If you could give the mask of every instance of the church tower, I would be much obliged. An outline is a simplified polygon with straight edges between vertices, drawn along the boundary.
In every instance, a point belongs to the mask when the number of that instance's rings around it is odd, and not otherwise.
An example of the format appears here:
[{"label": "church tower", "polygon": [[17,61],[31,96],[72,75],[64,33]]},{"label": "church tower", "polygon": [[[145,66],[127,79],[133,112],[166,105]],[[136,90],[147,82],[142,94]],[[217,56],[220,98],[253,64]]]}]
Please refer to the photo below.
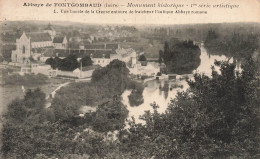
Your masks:
[{"label": "church tower", "polygon": [[52,39],[53,40],[56,35],[56,32],[50,23],[48,25],[44,30],[45,33],[49,33]]}]

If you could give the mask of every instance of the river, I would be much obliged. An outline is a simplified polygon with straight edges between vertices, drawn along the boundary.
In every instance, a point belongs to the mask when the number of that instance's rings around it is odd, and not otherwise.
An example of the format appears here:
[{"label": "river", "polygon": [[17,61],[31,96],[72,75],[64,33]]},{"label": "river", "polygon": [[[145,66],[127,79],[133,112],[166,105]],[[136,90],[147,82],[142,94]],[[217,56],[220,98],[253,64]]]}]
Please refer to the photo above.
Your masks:
[{"label": "river", "polygon": [[[144,100],[143,104],[142,104],[138,106],[130,106],[128,96],[131,92],[131,90],[126,90],[122,95],[122,103],[126,105],[129,111],[129,119],[133,116],[135,119],[136,123],[144,123],[144,121],[140,120],[138,116],[142,115],[148,110],[152,111],[153,110],[150,104],[154,102],[158,104],[159,105],[158,112],[163,113],[166,109],[171,100],[175,98],[176,94],[180,91],[184,91],[189,87],[186,81],[184,80],[179,80],[169,81],[165,79],[159,81],[155,80],[151,80],[145,83],[146,86],[143,92],[143,96]],[[214,65],[214,61],[216,60],[221,61],[225,61],[229,59],[225,56],[213,55],[208,54],[207,50],[202,46],[201,47],[201,54],[200,56],[201,62],[198,68],[192,72],[204,73],[209,76],[211,75],[211,66]],[[177,85],[175,84],[184,86],[181,88],[172,88],[172,90],[170,90],[171,85]],[[231,62],[233,61],[232,57],[229,61]],[[216,70],[219,71],[218,67]]]}]

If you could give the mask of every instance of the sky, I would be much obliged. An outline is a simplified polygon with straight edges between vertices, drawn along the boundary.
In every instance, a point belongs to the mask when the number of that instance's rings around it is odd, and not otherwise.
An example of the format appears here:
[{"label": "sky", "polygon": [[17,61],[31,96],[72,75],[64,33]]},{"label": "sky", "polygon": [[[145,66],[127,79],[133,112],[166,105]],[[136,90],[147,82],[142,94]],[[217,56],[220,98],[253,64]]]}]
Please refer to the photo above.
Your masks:
[{"label": "sky", "polygon": [[[7,21],[34,20],[55,21],[66,21],[88,23],[113,24],[179,24],[202,23],[212,23],[235,22],[260,22],[260,0],[0,0],[0,22]],[[142,10],[153,11],[157,10],[164,11],[176,11],[176,8],[166,7],[157,7],[153,8],[145,7],[127,7],[128,3],[139,4],[154,4],[158,5],[158,3],[179,5],[180,4],[184,4],[184,8],[177,8],[177,10],[190,11],[207,11],[207,14],[141,14],[111,14],[85,13],[86,9],[89,11],[92,10],[113,11],[117,10],[130,12],[130,10],[135,11],[135,10],[144,11]],[[116,4],[120,6],[116,8],[114,7],[107,8],[103,7],[96,7],[88,8],[82,7],[81,8],[75,7],[46,7],[47,2],[53,5],[56,3],[101,3],[102,5],[109,4]],[[238,8],[212,8],[213,6],[218,4],[229,5],[239,5]],[[26,3],[43,4],[45,7],[35,7],[23,6]],[[61,10],[71,10],[73,11],[82,10],[84,13],[61,13]],[[199,5],[211,5],[211,8],[199,7]],[[54,13],[54,9],[58,12],[60,13]],[[192,4],[198,5],[191,7]]]}]

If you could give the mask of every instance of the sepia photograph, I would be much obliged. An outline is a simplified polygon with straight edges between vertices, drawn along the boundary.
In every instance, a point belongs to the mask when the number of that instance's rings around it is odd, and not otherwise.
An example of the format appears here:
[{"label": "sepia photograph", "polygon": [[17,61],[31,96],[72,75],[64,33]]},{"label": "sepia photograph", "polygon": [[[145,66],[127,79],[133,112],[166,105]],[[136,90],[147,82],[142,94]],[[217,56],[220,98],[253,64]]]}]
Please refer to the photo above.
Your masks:
[{"label": "sepia photograph", "polygon": [[260,7],[260,0],[218,0],[214,1],[200,0],[183,1],[179,0],[95,0],[0,0],[0,158],[5,159],[197,159],[260,159]]}]

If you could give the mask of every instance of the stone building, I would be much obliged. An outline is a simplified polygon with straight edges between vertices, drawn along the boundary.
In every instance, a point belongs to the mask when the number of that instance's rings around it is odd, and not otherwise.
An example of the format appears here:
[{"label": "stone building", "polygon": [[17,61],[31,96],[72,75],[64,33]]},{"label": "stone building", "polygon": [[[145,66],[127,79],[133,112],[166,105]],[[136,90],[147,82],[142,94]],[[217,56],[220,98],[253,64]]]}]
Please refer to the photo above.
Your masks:
[{"label": "stone building", "polygon": [[57,36],[59,37],[54,37],[53,41],[53,45],[55,49],[66,49],[68,46],[68,41],[66,37],[67,36]]},{"label": "stone building", "polygon": [[32,50],[38,48],[49,47],[53,46],[53,44],[51,36],[47,33],[42,32],[40,33],[25,33],[25,31],[19,39],[16,39],[16,50],[12,51],[12,56],[11,54],[12,62],[17,63],[28,64],[29,60],[30,62],[30,56],[31,58],[33,53]]}]

